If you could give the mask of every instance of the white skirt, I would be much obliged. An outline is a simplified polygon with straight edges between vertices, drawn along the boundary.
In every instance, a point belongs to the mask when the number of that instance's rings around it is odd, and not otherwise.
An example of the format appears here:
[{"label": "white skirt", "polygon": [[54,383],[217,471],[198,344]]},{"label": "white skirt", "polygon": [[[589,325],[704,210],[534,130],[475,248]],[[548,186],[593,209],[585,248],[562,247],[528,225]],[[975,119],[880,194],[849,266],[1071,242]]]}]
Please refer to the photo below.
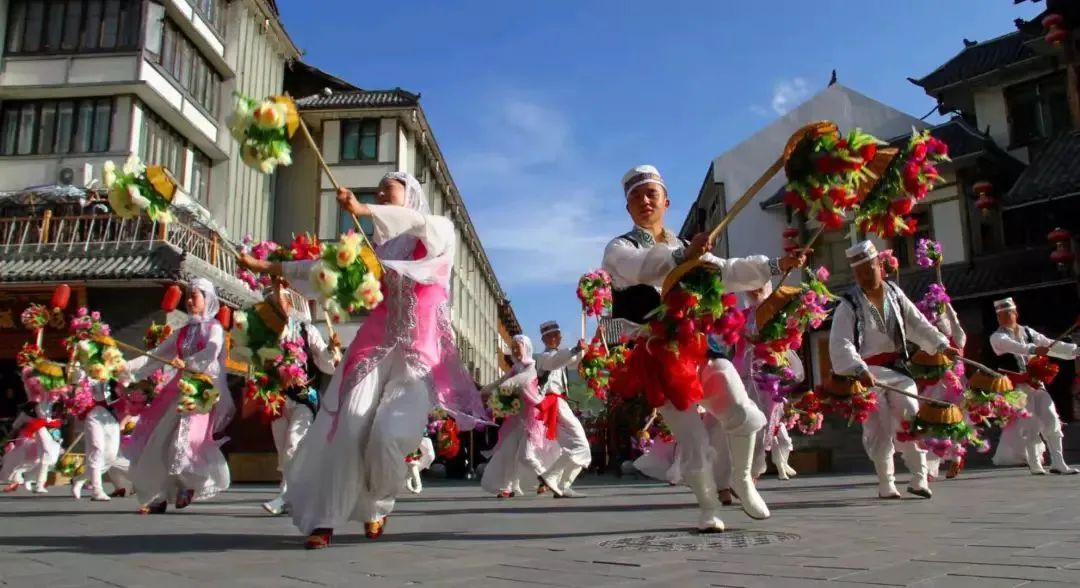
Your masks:
[{"label": "white skirt", "polygon": [[181,490],[194,490],[194,500],[206,500],[227,489],[231,481],[227,462],[217,443],[204,443],[197,455],[187,456],[186,416],[170,408],[163,415],[140,454],[131,462],[127,476],[142,504],[146,505],[159,501],[174,501]]},{"label": "white skirt", "polygon": [[498,494],[505,491],[514,491],[520,487],[522,482],[535,480],[552,466],[559,456],[562,448],[556,443],[546,439],[540,448],[530,447],[522,418],[519,414],[508,423],[504,423],[500,429],[500,442],[484,468],[481,485],[484,490],[493,494]]}]

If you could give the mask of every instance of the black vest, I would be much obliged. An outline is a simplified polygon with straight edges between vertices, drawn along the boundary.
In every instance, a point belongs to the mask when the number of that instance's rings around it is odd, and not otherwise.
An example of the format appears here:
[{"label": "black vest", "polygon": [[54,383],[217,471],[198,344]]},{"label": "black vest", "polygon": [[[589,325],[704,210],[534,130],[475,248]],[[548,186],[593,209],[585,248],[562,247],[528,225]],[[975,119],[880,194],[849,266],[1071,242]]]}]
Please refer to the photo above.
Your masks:
[{"label": "black vest", "polygon": [[[1001,355],[995,355],[993,363],[993,367],[1018,373],[1026,373],[1027,370],[1026,363],[1021,356],[1010,353],[1006,353]],[[1030,345],[1034,343],[1034,337],[1030,329],[1025,326],[1021,326],[1020,331],[1021,342],[1026,345]],[[998,330],[1006,333],[1011,338],[1012,335],[1003,328],[999,328]]]},{"label": "black vest", "polygon": [[[612,318],[624,319],[639,325],[647,323],[646,317],[663,303],[659,294],[655,287],[647,284],[641,284],[621,289],[613,289]],[[648,248],[647,244],[642,241],[636,231],[631,231],[617,238],[631,244],[636,249]],[[690,244],[687,240],[679,238],[679,243],[685,248]]]},{"label": "black vest", "polygon": [[[898,299],[904,295],[895,284],[885,281],[886,295],[893,309],[893,315],[897,321],[900,340],[897,344],[898,352],[903,360],[910,359],[902,306]],[[862,320],[860,299],[858,285],[853,285],[850,289],[839,296],[853,307],[854,320],[852,341],[857,351],[861,350],[863,338],[861,324]]]},{"label": "black vest", "polygon": [[[307,386],[294,386],[283,391],[284,395],[295,402],[308,408],[313,414],[317,412],[318,408],[318,398],[313,400],[306,394]],[[303,340],[303,345],[307,355],[306,372],[311,379],[318,377],[319,371],[314,360],[313,354],[308,344],[307,330],[310,326],[306,324],[301,324],[300,333]]]}]

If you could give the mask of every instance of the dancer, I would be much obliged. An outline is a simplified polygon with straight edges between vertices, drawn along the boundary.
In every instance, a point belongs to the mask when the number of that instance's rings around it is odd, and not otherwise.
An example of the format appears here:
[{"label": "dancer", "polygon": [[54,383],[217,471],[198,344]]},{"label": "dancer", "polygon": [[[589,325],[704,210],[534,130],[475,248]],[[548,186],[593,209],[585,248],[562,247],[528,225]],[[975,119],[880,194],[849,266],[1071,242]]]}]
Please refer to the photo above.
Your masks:
[{"label": "dancer", "polygon": [[[591,462],[591,449],[584,428],[570,406],[567,396],[569,387],[566,370],[575,367],[584,355],[585,343],[582,339],[572,349],[560,349],[562,337],[560,328],[556,321],[547,321],[541,325],[541,336],[546,348],[535,360],[544,399],[539,409],[539,416],[549,429],[554,426],[557,430],[556,436],[561,453],[551,468],[538,477],[542,486],[550,489],[555,498],[576,498],[584,496],[570,487],[583,469],[587,468]],[[548,439],[553,433],[548,430]]]},{"label": "dancer", "polygon": [[120,449],[120,426],[110,406],[112,400],[111,381],[91,381],[81,368],[77,367],[74,371],[78,380],[86,380],[83,385],[89,386],[95,402],[87,411],[74,416],[82,423],[85,457],[84,472],[73,480],[71,491],[75,499],[81,499],[84,487],[89,484],[91,488],[93,501],[110,501],[110,495],[104,492],[103,475],[109,472],[115,491],[122,488],[111,475],[113,468],[118,464]]},{"label": "dancer", "polygon": [[1031,414],[1030,418],[1020,420],[1009,428],[1017,427],[1017,433],[1025,448],[1025,457],[1031,473],[1035,475],[1045,475],[1039,443],[1044,440],[1050,455],[1050,472],[1054,474],[1072,475],[1080,472],[1066,463],[1063,453],[1063,437],[1062,426],[1054,402],[1043,383],[1027,376],[1027,366],[1034,356],[1051,357],[1068,360],[1076,359],[1079,355],[1077,345],[1063,342],[1054,342],[1034,329],[1018,324],[1018,308],[1011,297],[994,302],[999,328],[990,338],[992,350],[1007,363],[1009,371],[1022,374],[1018,377],[1010,375],[1019,389],[1027,395],[1027,409]]},{"label": "dancer", "polygon": [[[613,316],[624,328],[633,329],[647,322],[646,315],[661,304],[659,291],[667,274],[684,260],[699,257],[705,264],[719,270],[728,291],[742,291],[761,287],[772,276],[805,264],[805,253],[782,259],[770,259],[764,256],[732,259],[721,259],[709,253],[713,245],[707,234],[699,234],[689,244],[664,227],[664,217],[670,205],[666,185],[654,166],[639,166],[629,171],[622,180],[627,210],[636,225],[631,231],[611,241],[604,250],[603,268],[613,277]],[[767,506],[755,489],[750,473],[756,434],[767,423],[764,416],[748,395],[731,361],[717,358],[711,360],[698,372],[705,395],[700,404],[723,425],[729,436],[731,457],[734,468],[734,485],[742,501],[743,509],[753,518],[763,519],[770,516]],[[719,516],[720,504],[713,474],[713,448],[705,425],[693,407],[680,411],[669,399],[679,397],[684,390],[665,389],[666,402],[658,409],[682,450],[682,477],[695,494],[700,508],[698,527],[703,532],[721,532],[725,527]]]},{"label": "dancer", "polygon": [[[185,508],[193,501],[208,500],[230,486],[229,467],[219,447],[228,439],[215,440],[215,435],[222,432],[233,416],[234,405],[225,381],[225,332],[215,317],[220,304],[213,284],[204,278],[191,280],[185,299],[189,322],[174,332],[150,354],[168,361],[176,369],[170,381],[141,414],[131,441],[123,450],[130,463],[128,475],[141,504],[139,512],[145,514],[163,514],[171,500],[179,510]],[[179,382],[186,369],[211,376],[220,399],[209,413],[178,412]],[[164,364],[144,356],[128,362],[128,378],[136,382],[146,378]]]},{"label": "dancer", "polygon": [[0,483],[4,484],[3,492],[13,492],[22,484],[27,491],[42,494],[47,493],[47,480],[50,469],[57,464],[62,450],[58,437],[62,421],[54,416],[54,404],[43,399],[22,404],[11,430],[18,432],[15,438],[9,441],[6,445],[0,470]]},{"label": "dancer", "polygon": [[511,350],[515,362],[507,376],[484,389],[484,394],[490,394],[497,388],[507,387],[516,390],[522,406],[518,413],[504,419],[499,429],[498,440],[485,467],[481,481],[482,488],[500,498],[510,498],[522,495],[521,480],[533,480],[545,473],[560,456],[560,446],[545,437],[544,425],[538,418],[539,407],[543,399],[539,386],[531,339],[524,335],[513,336]]},{"label": "dancer", "polygon": [[412,454],[406,457],[406,462],[409,469],[409,476],[406,480],[406,489],[415,494],[421,494],[423,487],[420,472],[429,468],[435,459],[436,455],[432,441],[429,437],[424,436],[417,450]]},{"label": "dancer", "polygon": [[[307,433],[318,409],[318,393],[312,385],[292,386],[284,391],[285,403],[281,414],[271,422],[271,430],[278,457],[278,470],[283,473],[279,493],[273,500],[263,504],[263,508],[272,515],[281,515],[286,509],[285,496],[287,488],[285,472],[301,441]],[[300,313],[294,311],[285,280],[279,276],[271,276],[272,291],[266,300],[283,316],[288,317],[281,339],[300,341],[307,356],[306,375],[313,382],[318,372],[332,374],[340,360],[340,341],[334,332],[329,345],[325,342],[317,328],[309,321],[299,317]]]},{"label": "dancer", "polygon": [[[905,374],[901,362],[907,359],[907,342],[911,342],[929,353],[944,353],[954,360],[960,352],[949,345],[949,340],[929,322],[898,286],[883,280],[877,249],[870,241],[863,241],[845,251],[857,283],[840,296],[841,301],[834,313],[830,336],[830,357],[835,375],[855,378],[870,390],[880,383],[916,394],[915,382]],[[873,461],[878,478],[878,497],[885,499],[899,498],[900,494],[895,487],[894,456],[898,445],[912,478],[907,490],[914,495],[931,499],[932,493],[928,486],[926,452],[914,442],[896,442],[895,437],[901,423],[914,417],[918,410],[918,401],[913,398],[877,388],[878,408],[863,425],[863,444],[868,456]]]},{"label": "dancer", "polygon": [[[325,392],[320,411],[286,471],[288,486],[285,498],[296,526],[309,537],[304,545],[310,549],[326,548],[331,543],[333,532],[351,519],[363,521],[367,538],[380,538],[408,473],[404,457],[418,447],[434,401],[457,421],[462,430],[470,430],[484,410],[479,391],[458,358],[450,323],[449,290],[455,247],[454,225],[448,218],[431,215],[418,181],[409,174],[395,172],[385,175],[377,191],[378,205],[360,204],[349,190],[339,189],[336,199],[346,212],[373,220],[377,255],[383,264],[382,286],[385,299],[365,319]],[[319,261],[261,262],[242,254],[239,264],[253,271],[285,276],[292,286],[313,299],[319,286],[311,280],[311,271]]]},{"label": "dancer", "polygon": [[[939,381],[930,383],[921,393],[925,396],[960,405],[963,399],[963,363],[957,362],[950,372]],[[934,323],[938,330],[949,339],[950,344],[962,352],[966,345],[966,334],[951,303],[945,303],[945,310],[938,315]],[[965,459],[962,447],[958,445],[943,457],[932,453],[927,454],[928,477],[932,479],[940,477],[940,467],[943,462],[948,464],[946,478],[952,479],[958,476],[964,465]],[[970,420],[965,412],[964,419],[970,425]]]}]

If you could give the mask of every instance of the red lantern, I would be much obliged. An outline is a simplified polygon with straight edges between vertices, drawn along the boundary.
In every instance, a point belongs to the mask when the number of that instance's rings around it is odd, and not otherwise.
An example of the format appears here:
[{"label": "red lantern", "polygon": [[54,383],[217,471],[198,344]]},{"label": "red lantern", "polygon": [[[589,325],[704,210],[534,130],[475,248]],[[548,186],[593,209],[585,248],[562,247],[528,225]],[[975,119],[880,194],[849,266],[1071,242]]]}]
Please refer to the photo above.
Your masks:
[{"label": "red lantern", "polygon": [[972,188],[976,195],[981,196],[985,194],[988,196],[993,189],[993,184],[988,181],[980,181],[973,184]]},{"label": "red lantern", "polygon": [[790,253],[797,250],[802,247],[796,242],[792,240],[786,240],[783,245],[783,249],[786,253]]},{"label": "red lantern", "polygon": [[1060,227],[1057,227],[1048,234],[1047,238],[1050,243],[1055,244],[1068,242],[1072,236],[1070,232]]},{"label": "red lantern", "polygon": [[788,227],[783,231],[782,236],[786,239],[793,239],[799,235],[799,230],[793,227]]},{"label": "red lantern", "polygon": [[1069,36],[1068,31],[1060,28],[1055,28],[1048,32],[1047,32],[1044,38],[1046,42],[1055,47],[1061,47]]},{"label": "red lantern", "polygon": [[216,319],[226,331],[231,329],[232,325],[232,311],[230,307],[222,305],[219,309],[216,315]]},{"label": "red lantern", "polygon": [[1066,249],[1057,249],[1051,253],[1050,257],[1051,261],[1058,264],[1060,268],[1064,269],[1067,265],[1072,263],[1075,258],[1074,254],[1070,251]]},{"label": "red lantern", "polygon": [[66,284],[61,284],[55,288],[50,303],[51,308],[55,310],[65,310],[70,301],[71,287]]},{"label": "red lantern", "polygon": [[183,294],[181,289],[178,285],[174,284],[167,288],[161,303],[161,309],[166,313],[174,312],[178,306]]},{"label": "red lantern", "polygon": [[1045,31],[1049,31],[1055,28],[1063,28],[1065,23],[1063,16],[1059,14],[1048,14],[1042,21],[1042,25]]},{"label": "red lantern", "polygon": [[996,200],[987,193],[982,193],[975,203],[976,207],[980,209],[984,216],[989,216],[991,210],[996,204]]}]

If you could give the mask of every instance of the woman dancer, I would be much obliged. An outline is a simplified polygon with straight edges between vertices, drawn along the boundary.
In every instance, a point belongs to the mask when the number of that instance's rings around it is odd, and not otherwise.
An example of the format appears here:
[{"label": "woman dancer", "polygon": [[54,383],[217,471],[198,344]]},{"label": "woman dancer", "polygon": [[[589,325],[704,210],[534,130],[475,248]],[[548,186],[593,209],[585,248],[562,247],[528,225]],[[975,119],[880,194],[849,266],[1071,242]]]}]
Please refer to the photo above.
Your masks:
[{"label": "woman dancer", "polygon": [[[230,472],[220,447],[227,439],[216,440],[213,435],[222,432],[234,414],[234,405],[225,382],[225,331],[215,317],[220,305],[213,284],[201,277],[191,281],[186,300],[189,322],[174,333],[150,353],[167,361],[176,369],[170,381],[141,414],[131,441],[122,451],[131,464],[128,475],[141,504],[139,512],[145,514],[165,513],[168,501],[173,501],[177,509],[184,509],[193,501],[208,500],[230,486]],[[186,369],[211,376],[220,398],[210,413],[178,412],[179,381]],[[134,382],[146,378],[162,364],[145,356],[128,362],[128,371]]]},{"label": "woman dancer", "polygon": [[527,336],[518,335],[513,338],[512,351],[515,363],[507,377],[484,389],[484,393],[489,395],[495,387],[507,387],[515,389],[521,402],[521,412],[505,419],[500,427],[498,441],[486,466],[481,481],[482,488],[500,498],[511,498],[522,494],[521,485],[522,478],[531,481],[542,475],[558,458],[560,450],[558,444],[546,439],[543,424],[538,418],[538,407],[543,398],[540,392],[531,341]]},{"label": "woman dancer", "polygon": [[[445,217],[431,215],[418,181],[410,175],[396,172],[385,175],[377,191],[378,205],[360,204],[349,190],[341,189],[336,196],[341,207],[353,215],[373,219],[376,252],[385,270],[381,283],[385,300],[366,317],[323,397],[322,407],[287,470],[288,489],[286,495],[294,524],[309,537],[304,545],[312,550],[329,546],[334,531],[350,520],[364,521],[367,538],[379,538],[408,473],[404,457],[418,448],[432,405],[437,404],[465,430],[471,429],[484,410],[479,391],[457,357],[449,310],[450,283],[456,238],[453,223]],[[241,254],[240,264],[250,270],[285,276],[294,287],[314,299],[319,287],[311,273],[319,261],[261,262]]]},{"label": "woman dancer", "polygon": [[58,461],[62,450],[61,445],[54,433],[59,431],[62,421],[53,417],[53,403],[41,400],[28,402],[21,406],[19,413],[11,429],[19,432],[17,436],[5,445],[0,478],[4,492],[14,492],[22,483],[26,490],[41,494],[47,493],[47,479],[49,471]]}]

